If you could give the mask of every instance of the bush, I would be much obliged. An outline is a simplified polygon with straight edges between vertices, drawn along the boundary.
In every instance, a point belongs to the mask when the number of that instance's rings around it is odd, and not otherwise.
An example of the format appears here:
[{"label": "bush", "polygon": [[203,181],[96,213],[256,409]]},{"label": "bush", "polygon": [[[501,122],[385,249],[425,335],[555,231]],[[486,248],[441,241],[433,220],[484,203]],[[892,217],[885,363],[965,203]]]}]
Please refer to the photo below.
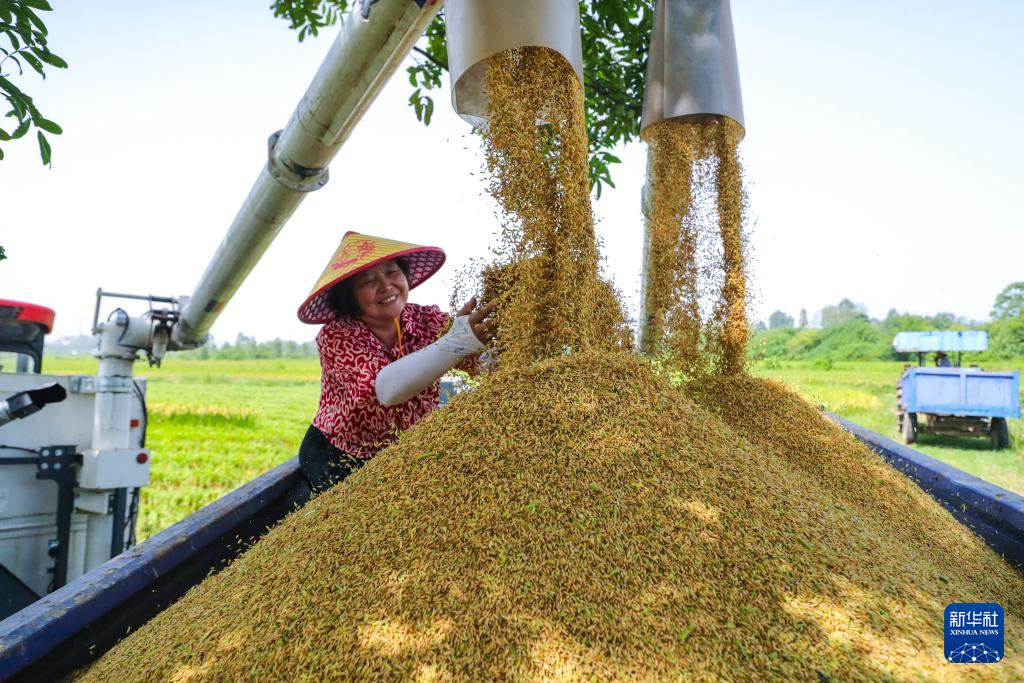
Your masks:
[{"label": "bush", "polygon": [[800,357],[805,355],[817,347],[821,340],[822,336],[822,330],[807,328],[799,331],[790,338],[786,344],[786,351],[790,357]]},{"label": "bush", "polygon": [[992,323],[989,326],[990,342],[990,352],[991,356],[1002,359],[1006,359],[1024,356],[1024,316]]},{"label": "bush", "polygon": [[787,354],[786,343],[798,332],[791,328],[777,328],[771,330],[759,331],[754,334],[751,341],[751,357],[755,360],[762,360],[767,358],[782,357]]},{"label": "bush", "polygon": [[812,362],[811,367],[818,370],[825,370],[827,371],[832,370],[833,366],[832,359],[826,356],[817,358]]},{"label": "bush", "polygon": [[826,357],[833,361],[876,360],[885,358],[888,349],[878,329],[867,320],[856,319],[849,322],[823,330],[819,343],[807,355],[811,357]]}]

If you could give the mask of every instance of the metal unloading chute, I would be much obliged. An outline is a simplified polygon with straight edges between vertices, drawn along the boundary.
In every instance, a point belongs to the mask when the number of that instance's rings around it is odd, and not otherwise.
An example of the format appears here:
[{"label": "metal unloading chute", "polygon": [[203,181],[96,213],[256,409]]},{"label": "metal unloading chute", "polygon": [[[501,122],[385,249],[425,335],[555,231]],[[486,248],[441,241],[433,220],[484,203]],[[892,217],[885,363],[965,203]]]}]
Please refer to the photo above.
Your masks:
[{"label": "metal unloading chute", "polygon": [[583,82],[582,45],[580,31],[579,3],[575,0],[517,0],[511,3],[504,0],[449,0],[446,6],[446,17],[449,63],[451,74],[453,107],[460,116],[476,127],[485,126],[487,113],[486,62],[489,57],[517,47],[536,46],[551,48],[563,55]]},{"label": "metal unloading chute", "polygon": [[745,126],[735,41],[729,0],[657,0],[647,71],[641,129],[663,120],[694,116],[713,115],[726,116]]}]

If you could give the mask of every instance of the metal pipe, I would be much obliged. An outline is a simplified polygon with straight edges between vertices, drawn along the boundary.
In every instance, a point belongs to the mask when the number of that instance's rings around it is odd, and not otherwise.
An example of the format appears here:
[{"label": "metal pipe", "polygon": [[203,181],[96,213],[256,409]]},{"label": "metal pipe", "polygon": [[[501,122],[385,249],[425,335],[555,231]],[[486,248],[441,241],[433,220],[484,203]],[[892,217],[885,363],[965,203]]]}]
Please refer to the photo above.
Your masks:
[{"label": "metal pipe", "polygon": [[579,10],[579,3],[575,0],[517,0],[511,3],[504,0],[449,0],[446,11],[446,25],[452,88],[452,104],[457,113],[474,126],[481,127],[486,123],[487,107],[486,72],[485,67],[487,58],[513,48],[529,46],[547,47],[561,53],[572,66],[583,83],[583,68]]},{"label": "metal pipe", "polygon": [[663,120],[689,116],[714,115],[727,116],[745,127],[734,33],[729,0],[658,0],[650,48],[641,125],[641,129]]},{"label": "metal pipe", "polygon": [[172,332],[170,349],[190,348],[202,344],[211,326],[305,196],[328,182],[327,166],[375,98],[441,8],[441,0],[367,0],[354,5],[332,47],[284,130],[270,137],[268,160],[194,291],[183,307],[181,319]]},{"label": "metal pipe", "polygon": [[651,355],[655,353],[653,334],[651,330],[653,319],[647,309],[647,294],[649,286],[650,232],[650,221],[653,208],[653,188],[650,179],[650,156],[649,158],[647,176],[647,180],[641,190],[642,229],[643,233],[642,250],[640,304],[639,326],[638,335],[639,339],[638,350],[645,355]]},{"label": "metal pipe", "polygon": [[97,568],[111,558],[111,538],[113,531],[113,516],[109,514],[100,515],[96,514],[87,514],[86,519],[85,556],[85,568]]}]

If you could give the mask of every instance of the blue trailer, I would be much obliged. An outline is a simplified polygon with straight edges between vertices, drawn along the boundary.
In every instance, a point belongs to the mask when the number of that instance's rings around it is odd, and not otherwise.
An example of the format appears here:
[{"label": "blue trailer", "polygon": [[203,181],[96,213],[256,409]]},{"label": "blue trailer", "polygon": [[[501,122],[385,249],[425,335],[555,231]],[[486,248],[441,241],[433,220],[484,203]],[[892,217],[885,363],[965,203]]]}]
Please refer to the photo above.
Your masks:
[{"label": "blue trailer", "polygon": [[[896,335],[893,346],[898,352],[917,352],[920,365],[926,353],[936,352],[936,367],[906,367],[897,385],[897,428],[906,443],[914,443],[920,433],[954,436],[977,436],[989,438],[996,449],[1010,447],[1010,439],[1007,418],[1021,418],[1019,371],[985,371],[978,367],[960,367],[962,352],[987,350],[987,332],[969,331],[905,332]],[[950,353],[957,353],[958,358],[955,364],[948,358]]]}]

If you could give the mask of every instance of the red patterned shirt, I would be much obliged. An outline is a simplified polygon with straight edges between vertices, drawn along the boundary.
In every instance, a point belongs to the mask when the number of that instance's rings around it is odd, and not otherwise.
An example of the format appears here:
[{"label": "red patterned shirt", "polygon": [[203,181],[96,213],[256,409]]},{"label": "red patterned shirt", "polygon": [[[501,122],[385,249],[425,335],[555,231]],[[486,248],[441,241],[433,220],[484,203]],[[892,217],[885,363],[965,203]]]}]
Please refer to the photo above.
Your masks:
[{"label": "red patterned shirt", "polygon": [[[343,316],[324,325],[317,337],[322,370],[322,385],[319,409],[312,423],[336,447],[347,453],[367,460],[397,438],[398,433],[410,427],[439,405],[439,381],[406,402],[393,406],[383,406],[376,398],[375,384],[377,372],[400,356],[398,346],[387,348],[362,321],[350,316]],[[435,306],[423,306],[409,303],[401,313],[402,345],[405,355],[418,350],[434,342],[450,316]]]}]

